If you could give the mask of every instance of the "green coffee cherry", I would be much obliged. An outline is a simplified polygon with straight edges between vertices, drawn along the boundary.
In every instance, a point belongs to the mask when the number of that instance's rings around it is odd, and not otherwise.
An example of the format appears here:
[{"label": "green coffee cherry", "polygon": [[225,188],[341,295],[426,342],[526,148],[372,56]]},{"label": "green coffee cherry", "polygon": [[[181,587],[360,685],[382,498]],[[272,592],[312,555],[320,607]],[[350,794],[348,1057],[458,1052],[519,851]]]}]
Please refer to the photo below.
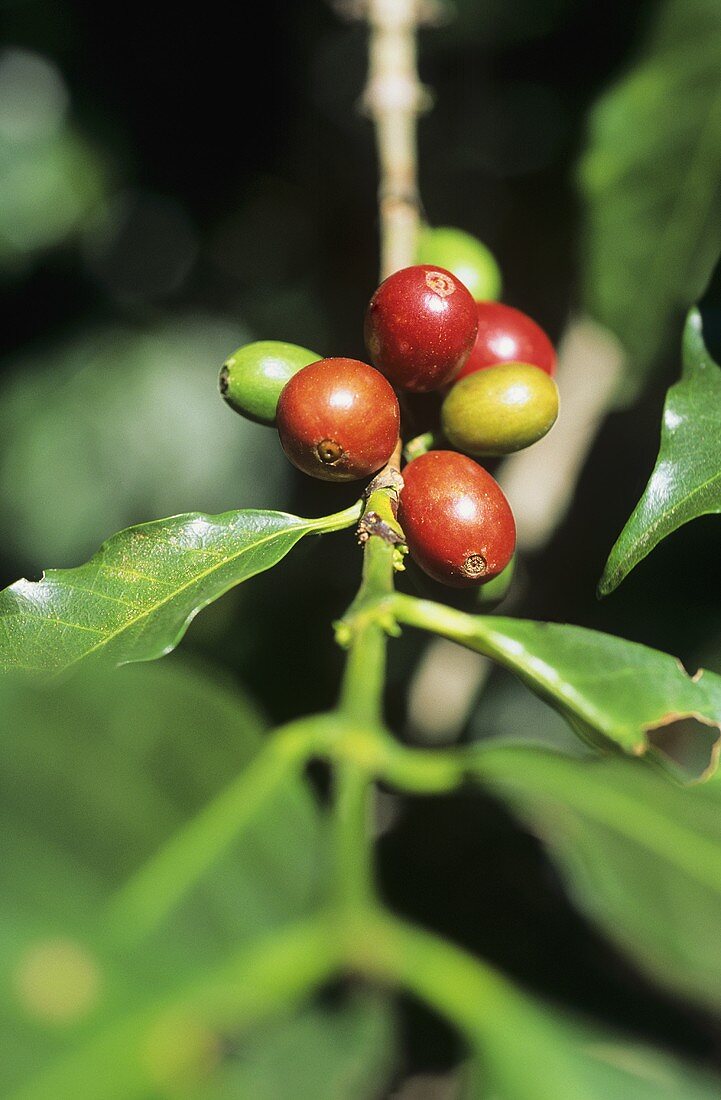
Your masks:
[{"label": "green coffee cherry", "polygon": [[431,264],[448,270],[466,286],[476,301],[498,300],[501,295],[502,285],[501,272],[491,251],[479,240],[466,232],[450,227],[424,227],[419,234],[417,262],[421,264]]},{"label": "green coffee cherry", "polygon": [[282,390],[291,377],[304,367],[323,358],[316,353],[306,348],[278,341],[258,341],[239,348],[224,363],[220,373],[219,384],[220,392],[228,404],[237,412],[249,419],[262,424],[274,425],[277,404]]},{"label": "green coffee cherry", "polygon": [[456,449],[473,456],[506,454],[526,448],[546,435],[557,419],[559,404],[558,389],[552,378],[538,367],[526,363],[510,362],[488,367],[463,378],[452,387],[444,400],[441,412],[441,421],[444,434]]}]

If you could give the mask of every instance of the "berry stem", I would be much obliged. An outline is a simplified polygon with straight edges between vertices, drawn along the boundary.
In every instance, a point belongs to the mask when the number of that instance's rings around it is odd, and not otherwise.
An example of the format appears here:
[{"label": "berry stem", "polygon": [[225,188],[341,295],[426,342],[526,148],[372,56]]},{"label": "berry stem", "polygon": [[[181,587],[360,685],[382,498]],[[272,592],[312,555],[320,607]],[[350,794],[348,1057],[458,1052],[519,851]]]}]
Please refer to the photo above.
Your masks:
[{"label": "berry stem", "polygon": [[409,440],[406,444],[403,451],[403,455],[406,461],[409,462],[434,449],[448,449],[448,442],[440,431],[428,431]]}]

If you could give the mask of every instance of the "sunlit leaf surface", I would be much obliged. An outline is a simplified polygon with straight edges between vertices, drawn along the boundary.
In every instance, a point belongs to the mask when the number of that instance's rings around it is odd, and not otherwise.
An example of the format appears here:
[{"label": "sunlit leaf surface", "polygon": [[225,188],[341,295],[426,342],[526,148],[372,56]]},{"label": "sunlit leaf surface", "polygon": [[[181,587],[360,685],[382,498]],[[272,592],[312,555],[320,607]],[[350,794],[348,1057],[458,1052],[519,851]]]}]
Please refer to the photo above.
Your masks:
[{"label": "sunlit leaf surface", "polygon": [[611,741],[630,754],[644,754],[651,744],[662,753],[666,742],[701,738],[706,747],[706,766],[715,765],[715,750],[721,727],[721,677],[707,670],[690,677],[674,657],[620,638],[580,627],[499,617],[471,616],[424,601],[400,598],[399,608],[401,620],[440,633],[494,659],[520,677],[529,687],[558,710],[581,736],[606,748]]},{"label": "sunlit leaf surface", "polygon": [[[58,673],[90,660],[112,665],[159,658],[174,648],[197,612],[232,587],[279,562],[305,534],[326,530],[328,520],[306,520],[280,512],[239,511],[213,516],[196,513],[148,523],[122,531],[109,540],[87,564],[70,570],[49,570],[39,581],[19,580],[0,594],[0,669]],[[353,522],[349,514],[340,526]]]},{"label": "sunlit leaf surface", "polygon": [[683,341],[683,372],[681,380],[669,389],[664,407],[660,449],[654,470],[641,498],[612,549],[599,585],[599,594],[606,595],[613,591],[627,575],[658,543],[687,522],[702,515],[721,512],[721,370],[709,355],[704,342],[700,314],[694,309],[688,314]]}]

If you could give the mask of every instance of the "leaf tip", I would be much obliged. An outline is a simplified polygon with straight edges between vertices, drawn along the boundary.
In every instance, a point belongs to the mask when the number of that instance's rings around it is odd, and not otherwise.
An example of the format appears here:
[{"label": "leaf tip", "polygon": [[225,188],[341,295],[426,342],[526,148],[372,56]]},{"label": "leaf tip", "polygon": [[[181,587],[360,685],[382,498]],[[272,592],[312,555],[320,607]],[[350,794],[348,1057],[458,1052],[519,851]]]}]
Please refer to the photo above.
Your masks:
[{"label": "leaf tip", "polygon": [[609,568],[608,562],[596,587],[596,596],[598,600],[603,599],[611,594],[619,585],[622,577],[618,575],[618,570],[614,568]]},{"label": "leaf tip", "polygon": [[702,334],[703,324],[701,314],[697,306],[695,304],[687,311],[684,328],[697,334]]}]

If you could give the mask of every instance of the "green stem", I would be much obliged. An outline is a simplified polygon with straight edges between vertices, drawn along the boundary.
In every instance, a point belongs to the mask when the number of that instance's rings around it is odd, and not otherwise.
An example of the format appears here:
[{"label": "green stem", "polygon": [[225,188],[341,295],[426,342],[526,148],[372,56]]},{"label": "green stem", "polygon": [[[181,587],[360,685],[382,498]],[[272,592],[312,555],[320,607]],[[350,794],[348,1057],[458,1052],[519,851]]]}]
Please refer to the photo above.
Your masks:
[{"label": "green stem", "polygon": [[488,966],[440,937],[399,920],[387,913],[380,912],[365,917],[363,940],[349,945],[350,965],[355,964],[366,977],[374,977],[413,994],[452,1023],[474,1046],[483,1044],[494,1013],[494,1004],[507,983]]},{"label": "green stem", "polygon": [[371,536],[365,545],[362,583],[358,593],[342,622],[350,631],[348,654],[341,692],[340,710],[353,720],[375,726],[380,724],[382,719],[382,701],[386,662],[386,632],[377,615],[373,613],[382,599],[393,594],[394,547],[379,536]]},{"label": "green stem", "polygon": [[252,825],[254,817],[265,802],[275,796],[289,777],[298,775],[311,757],[325,758],[334,764],[337,797],[335,838],[340,882],[338,894],[353,904],[367,904],[372,896],[368,829],[370,784],[374,777],[408,793],[440,793],[456,789],[466,774],[467,750],[412,750],[396,742],[382,727],[361,723],[337,713],[309,717],[278,730],[240,775],[161,847],[112,898],[108,913],[111,935],[125,944],[138,942],[158,928],[202,877]]},{"label": "green stem", "polygon": [[321,748],[335,732],[335,720],[329,716],[299,721],[279,730],[230,786],[208,804],[203,811],[177,832],[112,898],[108,915],[111,933],[124,943],[140,941],[155,930],[198,880],[230,847],[251,823],[260,806],[275,794],[291,776],[300,772],[308,758]]},{"label": "green stem", "polygon": [[433,449],[448,448],[448,442],[440,431],[428,431],[409,440],[405,445],[403,451],[404,458],[409,462]]},{"label": "green stem", "polygon": [[342,911],[352,913],[374,907],[374,892],[372,840],[369,827],[372,809],[371,776],[354,761],[348,760],[337,764],[334,776],[335,803],[334,808],[334,831],[337,873],[335,885],[337,902]]},{"label": "green stem", "polygon": [[[56,1100],[61,1097],[111,1097],[126,1100],[146,1100],[150,1096],[187,1095],[207,1095],[204,1084],[213,1092],[212,1080],[193,1082],[193,1045],[206,1039],[211,1046],[224,1036],[235,1036],[240,1029],[257,1024],[302,1002],[313,990],[338,973],[342,965],[343,946],[339,923],[334,915],[325,911],[275,931],[237,949],[215,968],[183,984],[177,982],[170,993],[150,995],[141,1009],[120,1016],[104,1027],[84,1031],[65,1056],[51,1059],[49,1066],[42,1066],[24,1087],[12,1093],[16,1100]],[[176,1029],[177,1047],[170,1047],[162,1027]],[[182,1046],[184,1026],[189,1056]],[[190,1080],[180,1079],[184,1069]]]},{"label": "green stem", "polygon": [[489,657],[498,658],[500,654],[499,647],[493,644],[492,629],[482,632],[482,624],[494,621],[479,615],[472,615],[433,601],[395,594],[387,611],[400,622],[447,638],[474,649]]},{"label": "green stem", "polygon": [[321,517],[316,520],[307,521],[321,533],[329,533],[347,528],[351,526],[357,522],[362,514],[363,508],[363,502],[360,500],[355,502],[347,508],[329,516]]},{"label": "green stem", "polygon": [[[364,549],[362,581],[357,595],[343,621],[349,640],[347,661],[342,687],[339,709],[351,722],[377,729],[382,726],[383,696],[386,667],[386,630],[377,612],[379,602],[394,595],[393,578],[397,551],[395,543],[386,537],[395,533],[402,537],[391,503],[392,489],[380,488],[370,494],[362,519],[374,522],[373,530],[382,530],[386,534],[369,534]],[[372,838],[369,827],[372,810],[371,773],[356,760],[348,759],[336,766],[334,828],[337,868],[337,892],[341,906],[350,911],[372,905],[374,896]]]},{"label": "green stem", "polygon": [[[353,930],[353,942],[348,945],[350,960],[365,977],[375,978],[412,994],[446,1019],[465,1039],[475,1062],[493,1095],[521,1098],[529,1095],[530,1082],[535,1100],[555,1100],[559,1097],[579,1097],[588,1095],[588,1074],[578,1050],[582,1035],[560,1027],[557,1021],[546,1022],[544,1011],[491,966],[433,934],[382,913],[366,914],[363,926]],[[510,1035],[522,1041],[524,1057],[517,1059],[507,1057]],[[535,1066],[535,1074],[529,1073],[528,1065]]]}]

